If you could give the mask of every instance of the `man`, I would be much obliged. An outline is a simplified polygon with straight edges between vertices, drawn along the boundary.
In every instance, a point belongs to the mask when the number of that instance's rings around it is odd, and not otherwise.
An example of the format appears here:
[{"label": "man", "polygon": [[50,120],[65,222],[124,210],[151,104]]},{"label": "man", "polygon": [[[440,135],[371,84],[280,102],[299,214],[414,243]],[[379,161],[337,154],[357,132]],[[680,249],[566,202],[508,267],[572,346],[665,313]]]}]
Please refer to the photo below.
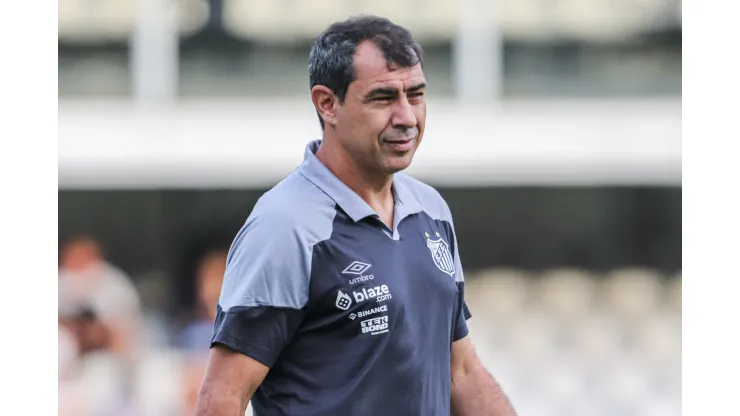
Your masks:
[{"label": "man", "polygon": [[89,345],[89,349],[104,349],[127,358],[134,358],[141,318],[141,308],[139,295],[129,276],[105,259],[102,248],[98,242],[89,236],[78,236],[66,242],[61,250],[58,289],[59,316],[68,323],[74,323],[81,331],[76,331],[78,335],[84,334],[82,344]]},{"label": "man", "polygon": [[[186,351],[195,358],[209,352],[210,337],[217,314],[217,303],[224,278],[227,252],[219,250],[214,250],[206,254],[200,261],[196,273],[196,292],[197,296],[196,315],[185,327],[177,338],[177,346],[181,349]],[[199,379],[196,388],[196,392],[200,385]]]},{"label": "man", "polygon": [[379,17],[365,16],[334,24],[318,37],[310,53],[309,73],[312,99],[323,130],[323,140],[308,144],[302,165],[261,198],[237,236],[229,253],[207,371],[199,395],[197,416],[242,415],[250,399],[256,415],[508,415],[515,413],[501,389],[476,358],[465,321],[470,315],[463,299],[464,282],[450,211],[441,196],[430,187],[400,172],[408,167],[423,137],[426,111],[422,52],[407,30]]}]

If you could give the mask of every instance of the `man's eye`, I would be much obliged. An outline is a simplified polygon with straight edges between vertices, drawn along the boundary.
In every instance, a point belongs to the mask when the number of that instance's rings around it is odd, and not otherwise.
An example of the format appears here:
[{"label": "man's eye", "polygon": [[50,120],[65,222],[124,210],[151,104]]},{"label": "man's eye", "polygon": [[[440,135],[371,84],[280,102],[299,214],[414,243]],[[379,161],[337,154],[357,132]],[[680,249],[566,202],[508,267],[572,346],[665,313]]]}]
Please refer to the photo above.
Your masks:
[{"label": "man's eye", "polygon": [[410,97],[414,98],[418,98],[423,97],[424,93],[422,92],[416,92],[418,93],[413,93],[409,95]]},{"label": "man's eye", "polygon": [[374,101],[388,101],[392,100],[392,97],[388,96],[385,96],[381,97],[377,97],[372,100]]}]

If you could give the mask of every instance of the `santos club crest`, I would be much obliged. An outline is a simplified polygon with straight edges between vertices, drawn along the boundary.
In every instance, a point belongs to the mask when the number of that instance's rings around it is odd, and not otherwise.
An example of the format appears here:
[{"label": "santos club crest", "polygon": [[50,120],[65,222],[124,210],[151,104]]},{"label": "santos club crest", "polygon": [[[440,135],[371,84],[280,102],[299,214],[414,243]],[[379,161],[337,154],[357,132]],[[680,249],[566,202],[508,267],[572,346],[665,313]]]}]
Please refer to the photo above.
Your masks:
[{"label": "santos club crest", "polygon": [[443,240],[438,232],[434,234],[439,238],[436,240],[432,240],[429,234],[425,233],[427,240],[427,246],[431,252],[432,258],[437,268],[451,276],[455,273],[454,259],[450,251],[449,245]]}]

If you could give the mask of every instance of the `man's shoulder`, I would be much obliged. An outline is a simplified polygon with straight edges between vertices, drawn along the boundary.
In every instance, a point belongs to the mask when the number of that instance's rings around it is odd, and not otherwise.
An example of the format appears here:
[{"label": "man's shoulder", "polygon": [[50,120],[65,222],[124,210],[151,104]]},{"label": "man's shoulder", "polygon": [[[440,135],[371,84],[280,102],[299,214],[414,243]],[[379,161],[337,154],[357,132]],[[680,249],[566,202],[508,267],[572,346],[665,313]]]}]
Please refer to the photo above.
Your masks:
[{"label": "man's shoulder", "polygon": [[405,191],[411,194],[418,202],[425,212],[436,219],[451,220],[451,214],[448,205],[444,198],[436,188],[426,183],[403,172],[396,173],[398,180],[405,186]]},{"label": "man's shoulder", "polygon": [[313,183],[307,180],[296,170],[262,195],[258,200],[248,218],[245,227],[257,227],[269,229],[272,234],[292,234],[309,237],[313,239],[321,237],[326,238],[326,233],[330,231],[336,211],[333,201],[316,187]]}]

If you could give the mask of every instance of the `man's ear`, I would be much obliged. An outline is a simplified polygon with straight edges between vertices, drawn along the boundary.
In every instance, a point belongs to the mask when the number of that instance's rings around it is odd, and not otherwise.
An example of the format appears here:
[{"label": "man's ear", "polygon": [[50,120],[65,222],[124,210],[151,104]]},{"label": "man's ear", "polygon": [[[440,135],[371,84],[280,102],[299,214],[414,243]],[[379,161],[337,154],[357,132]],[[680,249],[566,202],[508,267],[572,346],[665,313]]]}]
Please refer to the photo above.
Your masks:
[{"label": "man's ear", "polygon": [[327,87],[322,85],[315,85],[311,91],[311,98],[317,112],[326,125],[333,126],[336,122],[336,112],[338,104],[339,104],[338,99],[334,93]]}]

